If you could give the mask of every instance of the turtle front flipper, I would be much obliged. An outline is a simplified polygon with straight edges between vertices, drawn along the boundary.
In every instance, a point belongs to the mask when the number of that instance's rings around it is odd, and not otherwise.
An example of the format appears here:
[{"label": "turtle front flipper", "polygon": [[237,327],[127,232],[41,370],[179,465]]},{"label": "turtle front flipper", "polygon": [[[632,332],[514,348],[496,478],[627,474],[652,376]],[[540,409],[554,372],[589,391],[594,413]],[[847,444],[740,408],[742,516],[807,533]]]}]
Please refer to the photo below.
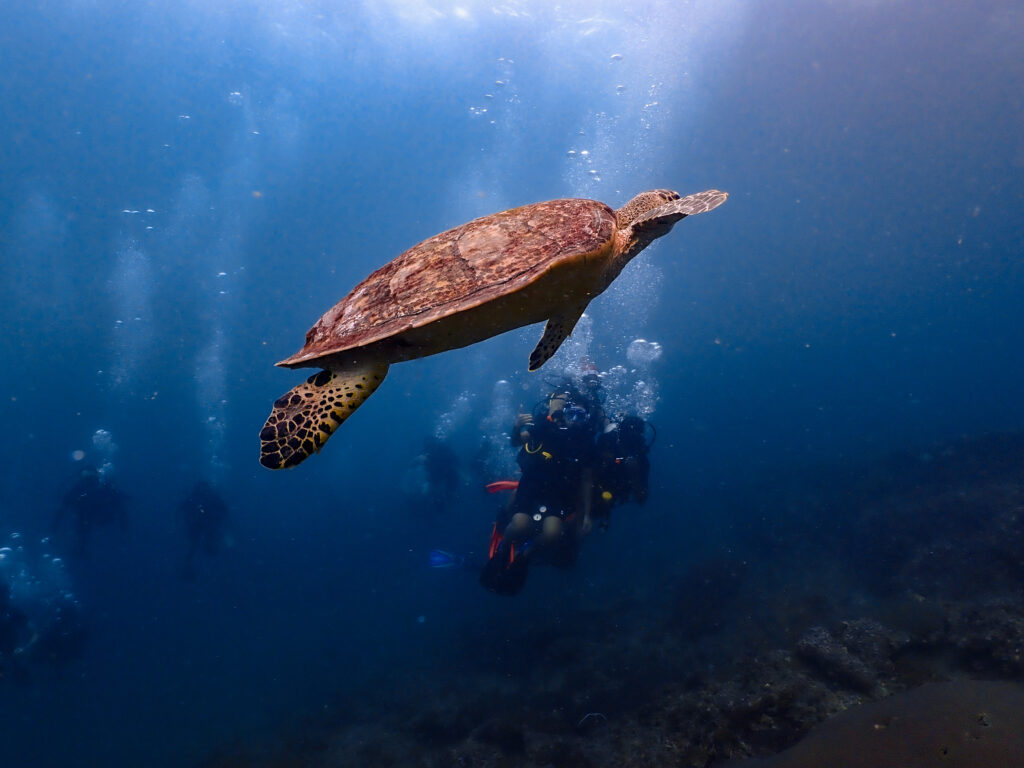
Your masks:
[{"label": "turtle front flipper", "polygon": [[553,316],[547,321],[542,337],[531,354],[529,360],[528,370],[532,372],[537,370],[549,359],[553,356],[565,339],[569,336],[585,310],[588,303],[583,303],[570,308],[564,312]]},{"label": "turtle front flipper", "polygon": [[381,363],[356,367],[341,371],[324,370],[312,376],[277,400],[260,434],[261,446],[260,464],[271,469],[280,469],[293,467],[320,450],[339,425],[345,421],[377,388],[386,376],[389,366]]}]

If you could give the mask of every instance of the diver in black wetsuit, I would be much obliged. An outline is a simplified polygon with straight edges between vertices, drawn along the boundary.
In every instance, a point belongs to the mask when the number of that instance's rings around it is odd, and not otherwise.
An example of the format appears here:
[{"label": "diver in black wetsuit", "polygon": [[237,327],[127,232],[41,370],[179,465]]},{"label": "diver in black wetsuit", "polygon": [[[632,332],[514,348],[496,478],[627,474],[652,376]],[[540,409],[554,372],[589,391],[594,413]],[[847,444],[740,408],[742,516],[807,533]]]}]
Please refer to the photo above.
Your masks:
[{"label": "diver in black wetsuit", "polygon": [[643,505],[647,500],[650,464],[648,456],[650,448],[646,435],[647,431],[654,428],[638,416],[626,416],[616,423],[610,424],[597,438],[595,479],[593,516],[603,530],[607,528],[612,508],[630,501]]},{"label": "diver in black wetsuit", "polygon": [[435,515],[443,513],[458,488],[460,479],[459,470],[459,460],[454,450],[440,438],[430,436],[424,440],[424,448],[421,458],[426,478],[426,502],[429,512]]},{"label": "diver in black wetsuit", "polygon": [[488,561],[481,576],[484,586],[499,594],[516,594],[525,580],[527,561],[539,557],[554,565],[569,566],[575,561],[580,541],[591,529],[591,510],[594,496],[595,430],[599,422],[598,407],[568,385],[552,393],[536,414],[519,414],[513,428],[512,443],[521,446],[517,458],[522,474],[509,506],[496,522]]},{"label": "diver in black wetsuit", "polygon": [[195,484],[188,497],[178,506],[184,523],[186,537],[188,542],[184,574],[187,579],[194,576],[192,569],[197,552],[202,551],[205,555],[213,556],[217,554],[225,540],[224,528],[228,515],[228,506],[212,484],[204,480],[200,480]]},{"label": "diver in black wetsuit", "polygon": [[127,526],[127,496],[102,476],[96,468],[91,465],[86,465],[81,470],[77,479],[72,487],[64,496],[55,514],[52,524],[54,535],[58,532],[66,514],[71,513],[75,518],[75,551],[79,554],[86,554],[93,530],[117,522],[123,531]]},{"label": "diver in black wetsuit", "polygon": [[30,661],[58,668],[63,667],[82,657],[86,648],[87,632],[82,614],[76,603],[68,596],[61,596],[51,606],[45,621],[37,630],[31,650]]},{"label": "diver in black wetsuit", "polygon": [[11,603],[11,586],[5,582],[0,582],[0,680],[7,677],[24,678],[26,673],[25,666],[26,657],[25,651],[33,645],[36,636],[27,615]]},{"label": "diver in black wetsuit", "polygon": [[0,582],[0,659],[5,660],[11,658],[20,647],[29,634],[29,623],[26,615],[11,603],[11,586],[4,582]]}]

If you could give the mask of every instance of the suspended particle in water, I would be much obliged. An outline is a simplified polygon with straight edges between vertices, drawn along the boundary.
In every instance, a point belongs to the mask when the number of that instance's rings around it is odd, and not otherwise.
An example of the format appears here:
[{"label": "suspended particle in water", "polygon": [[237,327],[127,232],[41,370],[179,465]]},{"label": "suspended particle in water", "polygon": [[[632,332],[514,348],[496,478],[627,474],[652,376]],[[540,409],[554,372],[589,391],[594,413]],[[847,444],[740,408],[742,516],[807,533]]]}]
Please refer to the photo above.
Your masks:
[{"label": "suspended particle in water", "polygon": [[241,93],[237,91],[233,91],[228,94],[227,100],[230,104],[236,106],[242,105],[243,101],[243,97]]},{"label": "suspended particle in water", "polygon": [[615,54],[611,54],[610,59],[612,61],[619,61],[623,58],[622,54],[618,53],[613,53]]}]

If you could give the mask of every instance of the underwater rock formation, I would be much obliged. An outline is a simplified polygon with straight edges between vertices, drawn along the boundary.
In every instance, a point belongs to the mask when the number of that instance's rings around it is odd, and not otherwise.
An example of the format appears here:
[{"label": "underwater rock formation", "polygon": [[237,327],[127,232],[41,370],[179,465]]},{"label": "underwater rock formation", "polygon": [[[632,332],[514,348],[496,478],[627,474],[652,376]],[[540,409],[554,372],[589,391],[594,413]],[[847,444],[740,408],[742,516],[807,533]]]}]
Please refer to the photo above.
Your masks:
[{"label": "underwater rock formation", "polygon": [[773,758],[729,763],[728,768],[877,768],[1019,768],[1024,762],[1024,686],[1005,682],[958,681],[931,684],[869,704],[850,709],[816,727],[797,745]]},{"label": "underwater rock formation", "polygon": [[[421,682],[358,697],[346,717],[303,741],[324,746],[301,754],[233,758],[232,766],[436,766],[470,768],[659,768],[708,768],[735,759],[742,768],[891,768],[1024,767],[1024,693],[1024,560],[1024,435],[1004,435],[940,447],[923,454],[790,482],[784,488],[751,487],[747,495],[762,505],[750,536],[746,552],[736,545],[676,571],[660,592],[629,603],[604,602],[600,607],[536,617],[531,623],[474,630],[447,663],[422,672]],[[1015,683],[972,683],[969,678],[1004,679]],[[501,654],[481,654],[480,648],[498,648]],[[928,754],[932,762],[911,762]]]}]

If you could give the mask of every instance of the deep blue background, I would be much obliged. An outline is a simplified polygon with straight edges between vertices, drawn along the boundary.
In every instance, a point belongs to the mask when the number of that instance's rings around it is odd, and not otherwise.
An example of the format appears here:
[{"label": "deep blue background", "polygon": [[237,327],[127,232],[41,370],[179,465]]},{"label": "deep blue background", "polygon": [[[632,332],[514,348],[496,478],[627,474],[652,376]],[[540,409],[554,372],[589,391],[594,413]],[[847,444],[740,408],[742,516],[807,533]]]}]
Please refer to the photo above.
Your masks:
[{"label": "deep blue background", "polygon": [[[137,3],[68,1],[5,3],[0,12],[0,403],[0,537],[17,531],[40,558],[50,516],[94,430],[109,429],[118,444],[114,478],[132,497],[130,531],[99,533],[87,560],[69,561],[66,571],[91,628],[87,656],[63,674],[38,673],[28,684],[0,689],[3,764],[181,765],[219,744],[264,738],[288,718],[330,707],[364,683],[399,687],[406,671],[451,665],[465,629],[559,614],[567,603],[600,606],[617,593],[641,596],[656,613],[661,589],[686,563],[730,542],[731,525],[756,512],[722,505],[725,489],[805,466],[841,464],[926,447],[950,437],[1024,425],[1024,104],[1023,13],[1016,2],[879,1],[643,3],[631,13],[586,3],[449,6],[423,3]],[[268,473],[258,466],[256,435],[272,401],[300,379],[271,365],[296,350],[311,323],[371,270],[432,233],[495,210],[551,197],[592,196],[615,205],[654,187],[728,190],[726,206],[681,225],[634,264],[593,308],[593,355],[603,367],[625,362],[624,345],[639,335],[663,344],[651,504],[588,545],[573,574],[539,572],[516,601],[499,601],[460,575],[423,567],[430,547],[482,548],[494,510],[474,491],[432,528],[412,518],[397,489],[409,463],[461,393],[472,403],[454,443],[468,455],[495,380],[508,378],[527,405],[541,384],[523,372],[539,328],[393,369],[385,385],[319,456],[291,473]],[[184,545],[174,510],[197,476],[217,478],[232,508],[233,547],[188,584],[177,577]]]}]

